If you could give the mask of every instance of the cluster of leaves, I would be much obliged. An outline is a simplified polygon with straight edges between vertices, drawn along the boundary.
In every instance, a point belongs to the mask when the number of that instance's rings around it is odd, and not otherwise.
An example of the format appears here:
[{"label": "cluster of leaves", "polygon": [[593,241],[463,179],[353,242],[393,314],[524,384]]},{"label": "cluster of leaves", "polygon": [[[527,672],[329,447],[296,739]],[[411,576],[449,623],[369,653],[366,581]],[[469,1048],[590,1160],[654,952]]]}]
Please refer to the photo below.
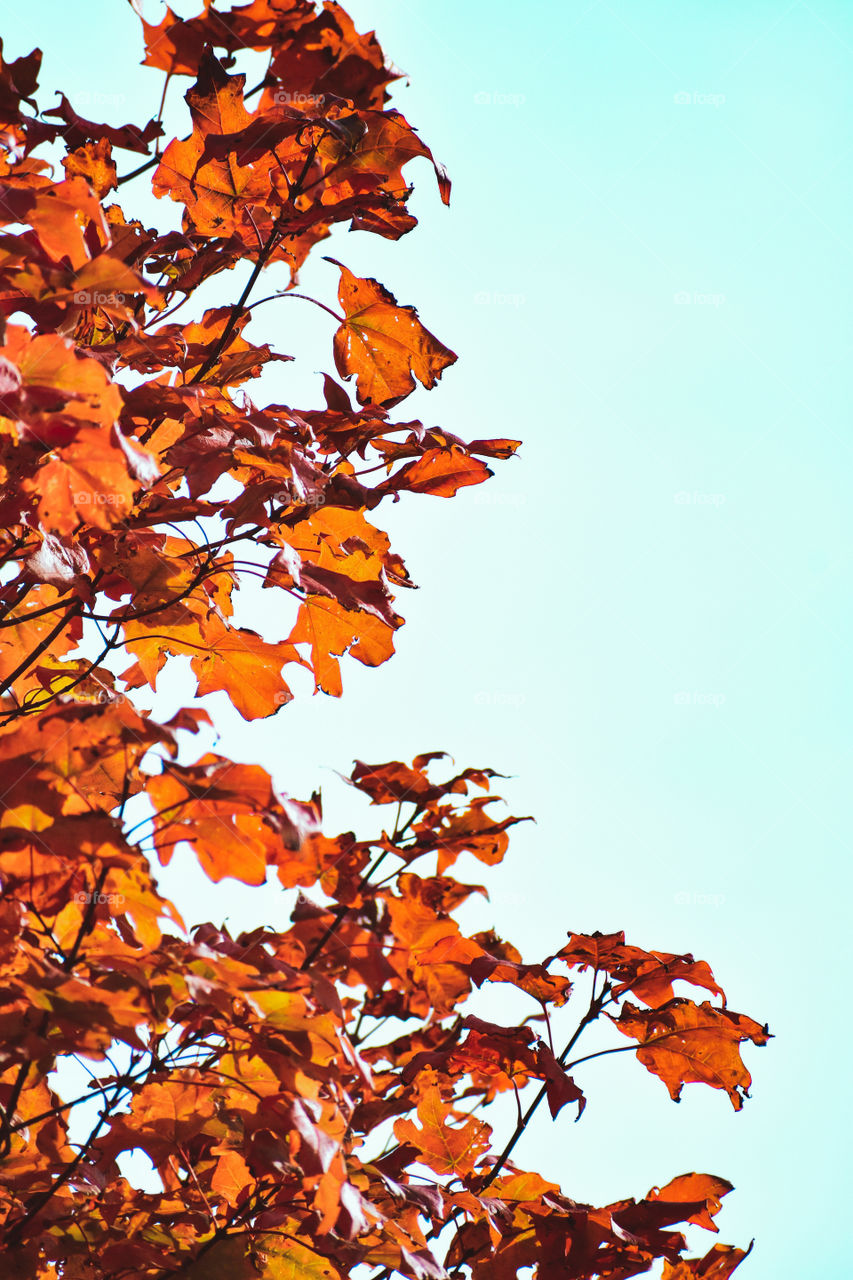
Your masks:
[{"label": "cluster of leaves", "polygon": [[[0,220],[29,230],[4,236],[0,259],[0,307],[4,318],[20,312],[32,324],[7,324],[0,360],[0,462],[4,474],[2,555],[17,571],[3,586],[0,682],[23,715],[44,708],[56,693],[83,685],[111,691],[116,683],[98,665],[122,645],[135,658],[123,688],[151,685],[171,655],[189,656],[200,695],[223,689],[246,719],[271,715],[292,696],[282,670],[292,663],[311,669],[317,689],[339,696],[343,653],[373,667],[389,658],[401,622],[392,591],[412,585],[403,562],[365,513],[404,492],[449,496],[490,476],[484,457],[507,458],[517,441],[462,440],[414,421],[393,422],[390,411],[420,383],[429,388],[456,357],[380,284],[338,265],[340,314],[320,303],[336,320],[332,350],[338,375],[354,382],[355,406],[343,385],[327,375],[324,408],[307,411],[253,403],[243,385],[270,363],[290,358],[243,336],[253,312],[248,298],[264,266],[283,261],[293,272],[336,222],[395,239],[414,224],[401,167],[430,152],[400,113],[383,107],[390,72],[371,36],[352,41],[351,24],[335,4],[320,15],[304,3],[252,6],[183,23],[169,13],[159,28],[146,27],[147,64],[196,79],[186,95],[193,128],[187,140],[173,140],[153,163],[153,191],[183,204],[183,229],[160,234],[128,216],[109,194],[119,183],[113,151],[142,147],[162,130],[156,119],[140,129],[107,127],[80,119],[63,97],[59,124],[29,115],[39,53],[3,68]],[[268,640],[232,622],[234,590],[250,575],[299,604],[284,634]],[[184,324],[166,321],[210,278],[243,262],[253,264],[240,300]],[[227,72],[213,50],[245,47],[273,51],[254,114],[244,104],[244,76]],[[50,140],[65,142],[64,178],[55,182],[34,149]],[[100,633],[102,646],[95,664],[72,657],[89,626]]]},{"label": "cluster of leaves", "polygon": [[[726,1280],[746,1254],[723,1244],[691,1260],[680,1224],[713,1225],[727,1181],[689,1173],[634,1199],[594,1209],[512,1162],[515,1147],[543,1099],[554,1117],[586,1100],[572,1072],[600,1052],[631,1052],[677,1096],[689,1081],[724,1090],[737,1110],[751,1084],[739,1045],[766,1042],[767,1028],[731,1010],[706,963],[626,945],[622,935],[572,934],[562,950],[531,964],[492,931],[466,936],[454,914],[480,888],[446,874],[463,853],[490,867],[503,858],[515,818],[494,817],[491,769],[437,775],[441,754],[353,769],[348,783],[388,815],[378,836],[323,835],[319,797],[301,803],[278,793],[267,770],[209,752],[189,761],[183,743],[211,721],[197,705],[160,724],[132,701],[173,656],[188,659],[200,695],[222,691],[247,720],[276,713],[293,697],[282,672],[292,663],[311,671],[316,689],[339,696],[343,655],[374,667],[393,653],[395,591],[412,585],[403,562],[366,514],[403,493],[448,496],[491,475],[484,460],[511,457],[515,440],[468,440],[391,415],[417,381],[429,389],[456,356],[382,285],[339,264],[339,288],[335,327],[322,408],[254,404],[245,386],[282,353],[244,337],[262,270],[281,263],[292,276],[337,223],[395,240],[414,226],[404,165],[432,154],[387,96],[397,72],[335,2],[256,0],[222,12],[208,1],[198,18],[143,25],[147,65],[164,73],[159,115],[141,126],[86,121],[69,102],[38,111],[39,50],[0,69],[0,452],[0,755],[4,775],[0,840],[0,1236],[11,1273],[23,1280],[320,1279],[372,1268],[421,1280],[506,1280],[533,1266],[540,1277],[633,1277],[663,1258],[665,1280]],[[271,873],[297,895],[289,929],[256,928],[235,938],[207,923],[189,930],[152,875],[177,849],[192,850],[208,877],[261,885]],[[293,601],[285,633],[269,638],[234,622],[234,591],[251,576]],[[146,229],[111,197],[119,186],[141,178],[182,208],[181,231]],[[492,1024],[461,1007],[485,984],[506,984],[533,1003],[520,1026]],[[237,301],[181,323],[170,318],[213,277],[242,268],[246,278]],[[162,145],[168,87],[186,76],[191,134]],[[518,1122],[502,1142],[476,1113],[503,1093],[518,1099]],[[245,52],[269,55],[266,73],[250,93],[233,68]],[[614,1047],[579,1056],[578,1039],[601,1019],[614,1028]],[[156,1192],[133,1185],[127,1153],[145,1152],[160,1180]],[[562,1050],[552,1035],[578,1004],[573,976],[582,976],[581,1011]],[[69,1090],[68,1064],[86,1066],[88,1087]],[[146,157],[119,177],[116,152]],[[675,994],[675,981],[704,991],[701,1003]],[[435,164],[442,199],[450,184]]]}]

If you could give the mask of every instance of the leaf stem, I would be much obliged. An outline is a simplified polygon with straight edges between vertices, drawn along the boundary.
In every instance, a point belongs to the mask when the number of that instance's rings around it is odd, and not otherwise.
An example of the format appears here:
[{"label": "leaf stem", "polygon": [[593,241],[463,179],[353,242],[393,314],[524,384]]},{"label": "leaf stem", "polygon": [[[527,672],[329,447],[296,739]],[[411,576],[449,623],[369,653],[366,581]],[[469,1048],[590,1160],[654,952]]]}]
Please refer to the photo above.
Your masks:
[{"label": "leaf stem", "polygon": [[[547,1093],[547,1087],[544,1083],[516,1126],[515,1130],[494,1164],[479,1187],[480,1192],[484,1191],[497,1177]],[[605,983],[599,996],[591,995],[589,1006],[587,1010],[558,1059],[560,1065],[565,1066],[568,1056],[587,1026],[599,1017],[609,992],[609,984]],[[593,992],[594,992],[598,970],[593,975]]]}]

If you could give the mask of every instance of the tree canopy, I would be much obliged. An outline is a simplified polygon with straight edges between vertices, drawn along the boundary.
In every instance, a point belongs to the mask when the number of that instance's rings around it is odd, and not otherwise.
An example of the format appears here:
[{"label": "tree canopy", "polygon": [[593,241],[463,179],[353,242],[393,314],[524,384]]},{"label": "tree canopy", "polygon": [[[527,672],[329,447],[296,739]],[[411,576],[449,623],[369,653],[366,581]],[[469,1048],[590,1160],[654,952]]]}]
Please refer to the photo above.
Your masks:
[{"label": "tree canopy", "polygon": [[[767,1043],[768,1028],[733,1010],[705,961],[627,944],[622,934],[575,933],[529,961],[492,930],[467,936],[455,915],[482,888],[449,875],[463,853],[489,868],[504,858],[517,817],[501,816],[492,768],[459,768],[441,752],[353,767],[345,781],[377,810],[374,834],[325,833],[319,795],[300,800],[279,792],[267,768],[192,749],[210,714],[196,699],[220,691],[246,720],[287,714],[292,668],[310,671],[315,691],[340,697],[349,658],[372,668],[391,658],[410,572],[379,523],[378,507],[405,494],[451,498],[515,453],[515,439],[464,439],[397,414],[417,383],[429,390],[457,358],[407,301],[329,257],[338,297],[304,299],[296,288],[302,263],[340,225],[395,241],[413,229],[410,172],[431,174],[446,204],[451,182],[425,142],[388,98],[397,70],[336,2],[257,0],[227,10],[208,2],[196,18],[141,22],[154,106],[150,120],[116,127],[82,118],[63,93],[59,106],[39,109],[40,50],[0,63],[0,508],[0,761],[0,1214],[5,1273],[24,1280],[319,1280],[323,1277],[506,1280],[533,1267],[540,1279],[636,1276],[662,1259],[664,1280],[726,1280],[746,1253],[718,1243],[701,1257],[687,1257],[686,1224],[709,1229],[731,1185],[718,1175],[687,1173],[637,1199],[590,1207],[524,1165],[522,1136],[541,1103],[562,1127],[584,1112],[583,1074],[601,1053],[630,1053],[678,1099],[685,1084],[705,1083],[741,1109],[751,1081],[740,1047]],[[240,933],[189,920],[157,890],[155,864],[194,856],[210,880],[278,881],[293,897],[289,927]],[[290,359],[271,342],[271,315],[286,297],[321,306],[330,320],[321,405],[258,404],[252,386],[266,365]],[[161,724],[144,706],[165,667],[178,658],[193,675],[195,698]],[[484,984],[506,984],[530,1006],[519,1025],[498,1025],[472,1012]],[[133,214],[133,193],[146,186],[181,209],[181,230],[149,228]],[[256,579],[274,594],[255,630],[236,621],[238,587]],[[517,1123],[500,1133],[483,1117],[500,1094],[517,1099]],[[290,272],[286,286],[260,310],[259,277],[276,263]],[[158,1190],[136,1186],[125,1159],[144,1152],[157,1174]],[[185,137],[165,137],[164,104],[183,92]],[[205,283],[234,278],[232,306],[204,306]],[[611,1027],[611,1047],[585,1053],[580,1039],[593,1023]],[[250,88],[240,66],[262,54],[267,70]],[[72,1065],[86,1068],[86,1087],[69,1089]]]}]

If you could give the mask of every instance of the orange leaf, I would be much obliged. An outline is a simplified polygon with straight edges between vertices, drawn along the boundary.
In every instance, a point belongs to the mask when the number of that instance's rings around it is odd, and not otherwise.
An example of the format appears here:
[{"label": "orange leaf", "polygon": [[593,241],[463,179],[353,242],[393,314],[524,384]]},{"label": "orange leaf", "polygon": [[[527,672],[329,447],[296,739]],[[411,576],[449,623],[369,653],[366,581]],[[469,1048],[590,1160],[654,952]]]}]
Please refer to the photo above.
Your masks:
[{"label": "orange leaf", "polygon": [[657,1007],[672,999],[674,981],[683,981],[725,998],[725,994],[716,982],[707,962],[694,960],[692,956],[643,950],[635,946],[626,945],[624,931],[611,934],[596,933],[589,935],[570,933],[568,944],[556,954],[569,965],[583,971],[589,968],[605,972],[614,980],[614,994],[617,998],[629,992],[649,1006]]},{"label": "orange leaf", "polygon": [[440,1175],[458,1177],[471,1173],[482,1154],[488,1149],[491,1130],[489,1126],[470,1117],[463,1126],[455,1127],[448,1122],[452,1115],[436,1085],[429,1085],[423,1092],[417,1111],[420,1128],[411,1120],[397,1120],[394,1125],[395,1135],[400,1142],[408,1142],[416,1148],[427,1165]]},{"label": "orange leaf", "polygon": [[245,720],[269,717],[291,700],[292,695],[281,675],[283,664],[301,661],[291,642],[267,643],[255,632],[244,628],[230,627],[217,618],[205,629],[206,651],[193,657],[191,665],[198,682],[198,695],[224,690]]},{"label": "orange leaf", "polygon": [[220,1155],[211,1180],[211,1188],[217,1195],[221,1195],[233,1208],[237,1205],[241,1192],[251,1185],[253,1181],[250,1171],[243,1157],[236,1150],[226,1150]]},{"label": "orange leaf", "polygon": [[678,1176],[661,1188],[656,1188],[649,1192],[647,1199],[678,1202],[705,1201],[705,1207],[685,1220],[716,1233],[718,1229],[712,1219],[720,1211],[722,1198],[733,1190],[733,1185],[724,1179],[705,1174],[692,1173]]},{"label": "orange leaf", "polygon": [[457,356],[421,324],[414,306],[397,306],[396,298],[374,279],[357,277],[335,259],[327,259],[339,267],[341,274],[338,296],[346,318],[334,337],[334,358],[339,373],[346,378],[356,376],[359,402],[391,406],[406,397],[415,387],[415,377],[428,389],[433,387],[444,369],[455,362]]},{"label": "orange leaf", "polygon": [[748,1039],[757,1045],[765,1045],[770,1037],[767,1029],[746,1016],[716,1008],[706,1001],[699,1005],[687,1000],[675,999],[658,1008],[643,1010],[626,1002],[618,1018],[610,1018],[623,1034],[641,1041],[636,1056],[645,1067],[664,1081],[673,1099],[678,1102],[684,1083],[700,1082],[727,1091],[735,1110],[741,1110],[752,1078],[740,1057],[739,1045]]},{"label": "orange leaf", "polygon": [[383,488],[395,492],[400,490],[452,498],[461,487],[482,483],[494,473],[481,461],[471,456],[457,445],[446,449],[430,449],[415,461],[405,465],[386,482]]},{"label": "orange leaf", "polygon": [[233,151],[221,156],[205,157],[206,138],[241,133],[253,119],[243,104],[244,75],[230,76],[209,51],[201,61],[197,83],[185,95],[193,121],[193,132],[187,139],[170,141],[151,182],[155,195],[183,202],[195,230],[202,235],[223,237],[244,229],[257,244],[251,221],[244,214],[247,205],[264,207],[273,189],[271,167],[276,164],[271,152],[263,164],[239,164]]},{"label": "orange leaf", "polygon": [[82,524],[104,529],[124,523],[130,514],[139,483],[129,472],[127,455],[114,441],[114,435],[93,427],[82,427],[70,444],[48,457],[33,479],[24,482],[23,489],[36,495],[36,505],[42,526],[62,535],[72,534]]},{"label": "orange leaf", "polygon": [[69,178],[78,175],[83,176],[101,200],[110,192],[117,187],[116,167],[111,155],[112,149],[109,140],[104,136],[95,141],[90,141],[71,152],[61,161]]},{"label": "orange leaf", "polygon": [[745,1250],[722,1244],[717,1244],[701,1259],[683,1259],[676,1262],[665,1261],[661,1280],[727,1280],[752,1250],[752,1244]]},{"label": "orange leaf", "polygon": [[309,643],[316,689],[336,697],[342,694],[342,685],[337,658],[348,652],[365,665],[378,666],[394,653],[393,629],[374,615],[364,612],[344,609],[337,601],[310,594],[300,607],[296,623],[289,637],[289,644]]}]

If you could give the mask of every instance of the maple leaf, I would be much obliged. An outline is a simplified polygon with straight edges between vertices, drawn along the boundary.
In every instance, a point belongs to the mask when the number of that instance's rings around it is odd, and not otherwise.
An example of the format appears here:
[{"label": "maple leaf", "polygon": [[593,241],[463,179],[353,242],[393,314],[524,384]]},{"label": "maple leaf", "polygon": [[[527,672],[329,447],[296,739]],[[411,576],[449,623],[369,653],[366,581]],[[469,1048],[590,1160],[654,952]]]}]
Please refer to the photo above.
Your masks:
[{"label": "maple leaf", "polygon": [[55,585],[43,585],[29,591],[23,600],[10,611],[9,621],[11,625],[0,633],[0,678],[6,686],[18,671],[21,677],[14,685],[15,694],[20,696],[27,685],[32,685],[34,677],[19,670],[29,655],[38,652],[44,661],[61,658],[75,648],[82,637],[83,631],[78,609],[67,618],[67,625],[57,632],[57,620],[69,606],[62,601],[61,593]]},{"label": "maple leaf", "polygon": [[617,999],[629,991],[650,1006],[659,1006],[673,998],[673,982],[682,981],[702,987],[725,1000],[725,994],[716,982],[709,966],[703,961],[696,962],[691,955],[678,955],[660,952],[647,952],[637,947],[626,945],[624,932],[607,935],[596,933],[592,935],[570,934],[568,945],[556,954],[559,958],[582,971],[589,968],[607,973],[615,980],[614,995]]},{"label": "maple leaf", "polygon": [[347,609],[324,595],[310,595],[300,607],[296,623],[289,637],[289,645],[307,644],[310,648],[311,664],[314,673],[316,689],[333,696],[341,696],[342,686],[338,658],[347,652],[365,665],[376,666],[387,660],[394,651],[393,628],[373,613]]},{"label": "maple leaf", "polygon": [[62,536],[74,534],[82,523],[106,530],[127,521],[139,483],[130,470],[126,451],[122,448],[115,429],[108,433],[96,427],[82,427],[69,444],[46,456],[33,478],[23,481],[22,490],[34,496],[40,525]]},{"label": "maple leaf", "polygon": [[100,200],[117,187],[116,165],[112,159],[112,148],[109,139],[102,136],[96,141],[88,141],[65,156],[62,162],[68,178],[78,175],[83,176]]},{"label": "maple leaf", "polygon": [[2,42],[0,42],[0,122],[7,125],[19,122],[22,118],[19,105],[23,100],[33,107],[32,97],[37,87],[42,55],[41,49],[35,49],[28,55],[7,63],[2,57]]},{"label": "maple leaf", "polygon": [[281,674],[282,667],[289,662],[300,662],[292,643],[268,643],[250,629],[232,627],[217,619],[206,628],[206,651],[192,657],[191,666],[198,680],[198,695],[224,690],[235,707],[247,721],[272,715],[293,698]]},{"label": "maple leaf", "polygon": [[271,193],[271,168],[275,163],[271,153],[265,165],[240,165],[231,149],[224,157],[204,159],[209,135],[239,135],[253,120],[243,105],[244,75],[230,76],[209,51],[201,61],[197,82],[185,95],[193,121],[193,133],[186,140],[169,142],[153,178],[153,190],[158,197],[165,195],[184,204],[194,230],[203,235],[226,236],[240,230],[252,235],[251,222],[245,219],[243,210],[249,205],[264,206]]},{"label": "maple leaf", "polygon": [[13,433],[25,442],[31,440],[44,447],[67,442],[80,425],[91,423],[110,428],[115,423],[121,408],[121,395],[101,363],[76,351],[72,342],[58,335],[46,334],[33,337],[22,326],[8,325],[2,350],[6,374],[0,397],[0,414],[14,424]]},{"label": "maple leaf", "polygon": [[324,11],[283,34],[270,67],[270,74],[287,89],[289,99],[299,103],[301,94],[310,100],[311,92],[315,88],[353,100],[359,105],[380,106],[387,96],[385,88],[402,74],[385,59],[374,32],[359,34],[350,17],[339,4],[332,2],[324,6]]},{"label": "maple leaf", "polygon": [[484,953],[473,960],[467,969],[474,983],[479,987],[484,981],[511,983],[543,1003],[550,1002],[558,1006],[565,1004],[572,986],[562,975],[550,973],[544,965],[522,964],[520,954],[503,943],[492,934],[478,934],[472,939],[484,948]]},{"label": "maple leaf", "polygon": [[133,124],[117,127],[89,121],[79,116],[74,110],[64,94],[60,94],[60,105],[42,112],[44,116],[56,116],[63,122],[62,135],[68,148],[76,148],[89,140],[106,139],[112,146],[147,154],[151,142],[162,134],[163,130],[158,121],[151,119],[142,130]]},{"label": "maple leaf", "polygon": [[404,800],[416,802],[420,808],[426,808],[444,797],[451,795],[467,794],[472,785],[485,790],[489,789],[491,779],[498,775],[491,769],[468,768],[440,783],[432,781],[427,771],[430,763],[447,755],[444,751],[426,753],[415,757],[410,766],[397,761],[371,765],[357,760],[348,781],[368,795],[374,804],[386,804]]},{"label": "maple leaf", "polygon": [[339,267],[341,274],[338,296],[345,318],[334,337],[334,358],[339,373],[345,378],[356,377],[357,396],[362,404],[395,405],[415,389],[415,377],[428,389],[433,387],[444,369],[456,361],[456,355],[422,325],[413,306],[398,306],[395,298],[376,280],[358,277],[334,259],[327,259]]},{"label": "maple leaf", "polygon": [[394,1132],[399,1141],[410,1143],[428,1166],[441,1175],[463,1176],[473,1171],[480,1157],[488,1147],[489,1126],[471,1117],[461,1126],[451,1125],[449,1110],[437,1085],[430,1084],[422,1092],[417,1111],[420,1127],[410,1120],[397,1120],[394,1125]]},{"label": "maple leaf", "polygon": [[225,1150],[219,1157],[211,1182],[211,1188],[216,1194],[222,1196],[233,1208],[239,1203],[241,1196],[252,1183],[252,1176],[248,1166],[240,1153],[233,1150]]},{"label": "maple leaf", "polygon": [[752,1244],[745,1250],[722,1244],[716,1244],[702,1259],[682,1259],[676,1262],[665,1260],[661,1280],[727,1280],[752,1250]]},{"label": "maple leaf", "polygon": [[98,197],[83,176],[72,176],[62,182],[45,186],[11,188],[7,185],[0,203],[0,221],[5,223],[17,221],[30,224],[34,230],[40,252],[36,257],[45,259],[49,265],[69,264],[74,271],[78,271],[109,244],[109,234],[106,218]]},{"label": "maple leaf", "polygon": [[165,15],[158,25],[151,24],[140,14],[144,33],[146,54],[142,64],[164,70],[171,75],[185,74],[195,76],[209,37],[199,22],[181,20],[168,5]]},{"label": "maple leaf", "polygon": [[318,816],[317,805],[296,806],[276,795],[269,774],[259,766],[235,764],[210,752],[192,766],[184,767],[169,763],[161,775],[149,779],[147,791],[156,809],[154,840],[162,863],[170,862],[175,845],[184,840],[194,848],[206,873],[216,882],[229,875],[251,885],[264,883],[268,863],[283,860],[288,850],[293,860],[303,838],[316,831]]},{"label": "maple leaf", "polygon": [[[247,310],[235,322],[231,308],[212,308],[205,313],[200,323],[176,327],[176,348],[174,363],[181,368],[187,381],[192,381],[201,369],[211,348],[224,333],[228,323],[232,325],[231,335],[213,367],[204,376],[204,382],[216,382],[233,387],[249,378],[257,377],[263,366],[271,361],[289,361],[291,357],[273,352],[268,344],[258,347],[252,345],[240,335],[251,316]],[[162,341],[164,329],[159,329],[157,335]]]},{"label": "maple leaf", "polygon": [[328,1280],[337,1273],[328,1260],[296,1240],[290,1240],[279,1234],[257,1234],[238,1232],[218,1240],[187,1271],[188,1280],[284,1280]]},{"label": "maple leaf", "polygon": [[156,1165],[165,1165],[171,1152],[189,1143],[215,1116],[215,1098],[201,1080],[175,1080],[147,1083],[135,1093],[130,1113],[117,1115],[111,1122],[103,1144],[104,1150],[114,1155],[137,1146],[145,1151]]},{"label": "maple leaf", "polygon": [[732,1184],[723,1179],[710,1175],[693,1173],[678,1176],[661,1188],[656,1188],[649,1192],[647,1199],[679,1202],[704,1200],[705,1204],[701,1210],[686,1220],[711,1231],[718,1231],[713,1219],[720,1209],[722,1198],[733,1190]]},{"label": "maple leaf", "polygon": [[461,487],[482,483],[493,474],[487,466],[457,446],[446,449],[435,449],[427,451],[416,461],[407,464],[398,471],[382,486],[384,490],[391,492],[405,491],[452,498]]},{"label": "maple leaf", "polygon": [[658,1008],[643,1010],[626,1002],[617,1018],[610,1017],[620,1032],[639,1041],[638,1060],[666,1083],[672,1098],[677,1101],[686,1082],[701,1082],[727,1092],[736,1111],[741,1109],[751,1083],[751,1076],[740,1058],[739,1045],[748,1040],[759,1046],[766,1044],[770,1037],[767,1029],[746,1016],[716,1008],[706,1001],[699,1005],[687,1000],[674,999]]},{"label": "maple leaf", "polygon": [[410,160],[422,156],[432,162],[443,203],[449,204],[451,184],[445,169],[435,161],[432,153],[401,113],[393,109],[384,111],[363,110],[358,113],[361,128],[350,141],[333,134],[321,144],[320,151],[331,163],[328,178],[333,190],[324,197],[328,203],[334,197],[345,207],[354,194],[378,189],[393,201],[388,210],[399,215],[403,210],[402,204],[408,197],[410,190],[401,170]]},{"label": "maple leaf", "polygon": [[244,719],[251,720],[273,715],[291,700],[292,694],[281,673],[285,664],[303,662],[292,642],[269,643],[251,629],[233,626],[214,608],[191,596],[185,604],[165,606],[153,615],[127,621],[124,625],[127,648],[139,657],[138,666],[125,672],[122,678],[133,687],[145,682],[153,686],[169,654],[182,654],[190,657],[199,695],[224,691]]}]

